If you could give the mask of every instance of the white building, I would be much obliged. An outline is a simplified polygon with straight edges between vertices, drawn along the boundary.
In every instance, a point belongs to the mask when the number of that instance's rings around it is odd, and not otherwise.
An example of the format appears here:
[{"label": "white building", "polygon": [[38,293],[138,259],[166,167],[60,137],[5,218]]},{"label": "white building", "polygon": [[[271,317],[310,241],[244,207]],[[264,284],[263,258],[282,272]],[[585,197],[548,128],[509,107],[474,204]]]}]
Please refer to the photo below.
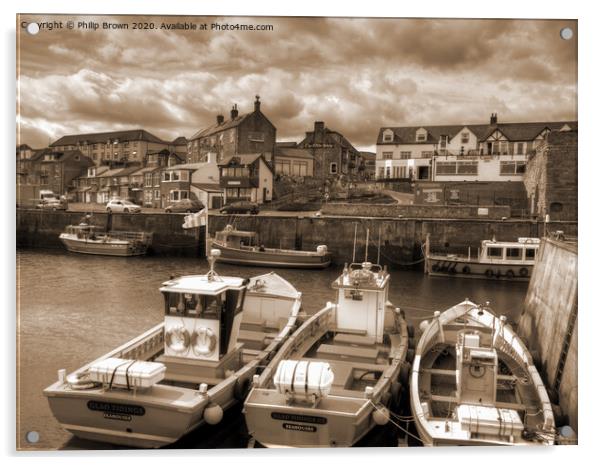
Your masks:
[{"label": "white building", "polygon": [[540,122],[518,123],[497,123],[497,114],[491,114],[490,124],[399,127],[385,127],[380,129],[377,142],[376,165],[376,180],[402,180],[463,181],[521,181],[524,172],[528,153],[536,149],[542,142],[546,134],[551,131],[565,131],[577,129],[577,122]]}]

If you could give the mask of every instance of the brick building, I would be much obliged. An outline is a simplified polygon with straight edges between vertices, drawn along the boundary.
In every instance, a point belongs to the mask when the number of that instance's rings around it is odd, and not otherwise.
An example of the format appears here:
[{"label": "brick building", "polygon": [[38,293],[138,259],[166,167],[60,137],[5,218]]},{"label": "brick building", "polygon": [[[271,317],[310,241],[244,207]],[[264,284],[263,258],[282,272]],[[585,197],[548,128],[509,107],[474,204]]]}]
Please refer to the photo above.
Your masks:
[{"label": "brick building", "polygon": [[223,115],[217,115],[215,124],[200,130],[188,140],[187,151],[188,162],[206,162],[211,154],[215,154],[217,162],[221,162],[225,158],[240,154],[257,153],[262,154],[266,161],[271,162],[275,148],[276,134],[276,128],[261,111],[261,104],[259,96],[255,96],[254,111],[240,115],[236,103],[230,111],[230,118],[226,120]]},{"label": "brick building", "polygon": [[298,145],[299,148],[305,149],[314,157],[314,169],[315,177],[322,179],[342,174],[349,175],[354,175],[358,173],[358,168],[360,160],[360,153],[341,133],[331,130],[325,126],[324,122],[317,120],[314,124],[314,130],[307,132],[305,137]]},{"label": "brick building", "polygon": [[299,177],[314,177],[314,159],[309,150],[298,148],[296,142],[277,142],[274,155],[273,166],[276,175]]},{"label": "brick building", "polygon": [[529,200],[531,214],[542,219],[548,214],[551,220],[565,220],[576,221],[578,216],[578,134],[576,130],[568,132],[550,132],[545,139],[544,143],[529,157],[524,178],[524,183]]},{"label": "brick building", "polygon": [[49,145],[53,151],[78,150],[84,155],[88,157],[98,166],[103,164],[116,163],[142,162],[148,152],[166,150],[182,154],[186,153],[186,141],[185,137],[179,137],[170,142],[161,139],[143,129],[116,131],[110,132],[72,135],[63,136]]}]

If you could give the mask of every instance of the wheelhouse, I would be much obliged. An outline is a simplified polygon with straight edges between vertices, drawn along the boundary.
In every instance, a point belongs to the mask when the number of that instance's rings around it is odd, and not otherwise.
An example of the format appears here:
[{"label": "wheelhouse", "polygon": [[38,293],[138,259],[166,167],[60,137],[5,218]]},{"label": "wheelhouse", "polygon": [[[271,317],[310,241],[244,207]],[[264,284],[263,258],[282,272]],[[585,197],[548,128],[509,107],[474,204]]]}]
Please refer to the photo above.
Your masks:
[{"label": "wheelhouse", "polygon": [[485,240],[481,242],[480,262],[485,263],[534,264],[540,242],[537,238],[519,238],[518,242],[498,242],[494,240]]}]

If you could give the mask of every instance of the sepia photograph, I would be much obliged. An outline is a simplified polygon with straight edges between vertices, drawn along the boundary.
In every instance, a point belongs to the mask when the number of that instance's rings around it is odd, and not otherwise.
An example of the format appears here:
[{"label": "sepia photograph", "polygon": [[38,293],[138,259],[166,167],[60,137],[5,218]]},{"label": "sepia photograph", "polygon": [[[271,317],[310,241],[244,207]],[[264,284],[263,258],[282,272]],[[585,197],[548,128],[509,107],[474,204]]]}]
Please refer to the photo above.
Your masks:
[{"label": "sepia photograph", "polygon": [[453,18],[47,14],[16,15],[16,450],[21,451],[67,451],[129,449],[409,448],[463,446],[573,446],[578,444],[578,20]]}]

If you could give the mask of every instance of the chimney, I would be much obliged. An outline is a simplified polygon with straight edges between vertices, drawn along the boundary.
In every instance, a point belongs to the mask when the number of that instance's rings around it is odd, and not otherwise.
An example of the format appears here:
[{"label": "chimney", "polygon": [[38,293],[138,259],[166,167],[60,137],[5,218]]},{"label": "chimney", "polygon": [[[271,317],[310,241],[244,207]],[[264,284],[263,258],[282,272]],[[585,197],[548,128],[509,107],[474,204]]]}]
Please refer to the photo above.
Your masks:
[{"label": "chimney", "polygon": [[254,103],[254,110],[255,112],[259,112],[260,110],[260,104],[261,104],[260,100],[260,96],[258,95],[256,95],[256,99]]},{"label": "chimney", "polygon": [[217,115],[217,124],[220,125],[224,123],[224,116],[222,115]]},{"label": "chimney", "polygon": [[237,105],[235,103],[231,110],[231,118],[232,120],[236,118],[238,115]]},{"label": "chimney", "polygon": [[324,122],[322,121],[315,121],[314,126],[314,133],[321,132],[325,131],[324,130]]},{"label": "chimney", "polygon": [[497,113],[492,113],[490,119],[490,125],[496,125],[497,123]]}]

